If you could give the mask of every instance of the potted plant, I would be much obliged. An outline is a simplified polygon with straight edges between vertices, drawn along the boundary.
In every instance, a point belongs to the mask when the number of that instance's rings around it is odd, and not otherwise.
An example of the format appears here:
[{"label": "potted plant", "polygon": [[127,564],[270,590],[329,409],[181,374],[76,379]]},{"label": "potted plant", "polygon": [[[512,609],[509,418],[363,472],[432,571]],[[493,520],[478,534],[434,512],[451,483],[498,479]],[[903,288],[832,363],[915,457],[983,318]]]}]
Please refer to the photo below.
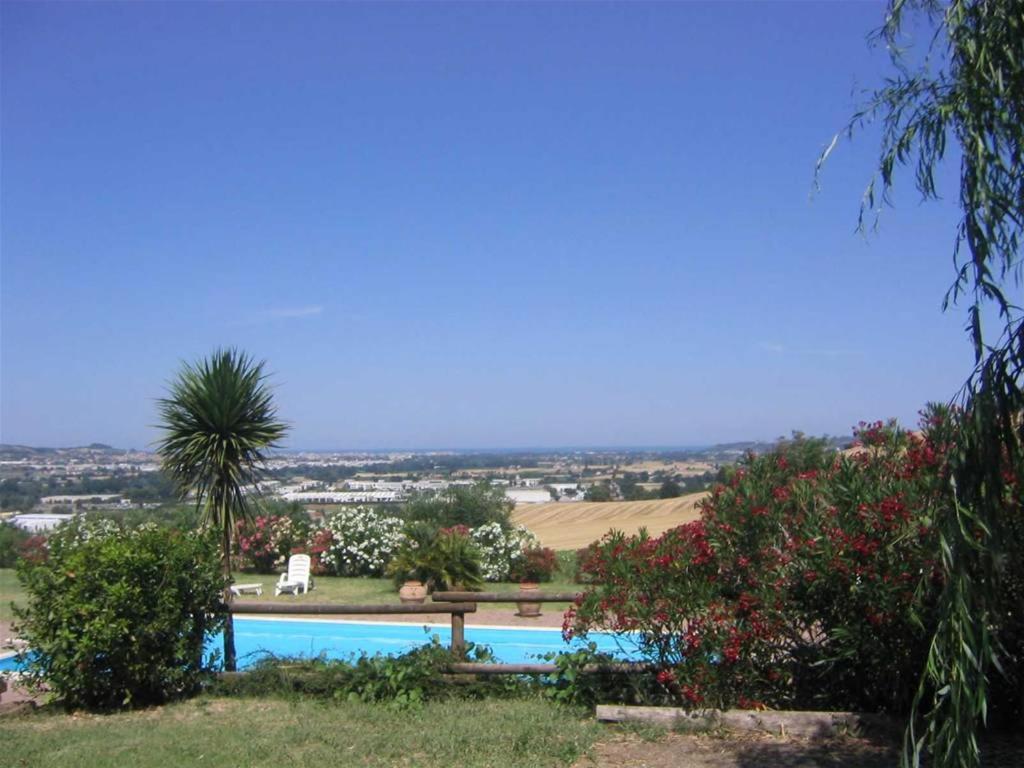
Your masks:
[{"label": "potted plant", "polygon": [[418,591],[410,581],[418,582],[423,589],[423,600],[429,592],[457,587],[467,590],[478,590],[482,584],[481,559],[480,552],[465,532],[458,527],[431,532],[428,526],[419,525],[408,527],[404,541],[388,567],[388,573],[393,576],[398,584],[402,584],[410,601],[423,602],[416,597]]},{"label": "potted plant", "polygon": [[421,604],[425,602],[429,589],[427,582],[428,574],[425,569],[425,560],[435,535],[433,528],[420,522],[407,525],[403,533],[402,541],[385,572],[392,577],[398,587],[400,601],[405,604],[412,603]]},{"label": "potted plant", "polygon": [[[513,567],[512,573],[514,578],[520,582],[520,597],[526,597],[535,596],[539,591],[539,582],[544,581],[550,581],[557,563],[556,553],[550,548],[535,548],[524,551]],[[541,603],[532,601],[522,600],[517,602],[518,616],[525,617],[539,617],[541,613]]]}]

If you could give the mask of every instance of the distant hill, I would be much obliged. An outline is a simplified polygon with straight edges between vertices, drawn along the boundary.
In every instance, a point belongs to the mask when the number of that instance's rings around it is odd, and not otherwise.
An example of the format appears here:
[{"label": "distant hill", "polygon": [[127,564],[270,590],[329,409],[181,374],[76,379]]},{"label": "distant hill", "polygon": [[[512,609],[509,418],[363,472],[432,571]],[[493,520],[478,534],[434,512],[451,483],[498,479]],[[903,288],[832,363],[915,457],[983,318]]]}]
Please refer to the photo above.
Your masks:
[{"label": "distant hill", "polygon": [[67,455],[72,457],[79,455],[86,457],[102,455],[122,454],[126,451],[101,443],[93,443],[87,446],[54,448],[50,447],[36,447],[12,444],[0,444],[0,460],[19,460]]}]

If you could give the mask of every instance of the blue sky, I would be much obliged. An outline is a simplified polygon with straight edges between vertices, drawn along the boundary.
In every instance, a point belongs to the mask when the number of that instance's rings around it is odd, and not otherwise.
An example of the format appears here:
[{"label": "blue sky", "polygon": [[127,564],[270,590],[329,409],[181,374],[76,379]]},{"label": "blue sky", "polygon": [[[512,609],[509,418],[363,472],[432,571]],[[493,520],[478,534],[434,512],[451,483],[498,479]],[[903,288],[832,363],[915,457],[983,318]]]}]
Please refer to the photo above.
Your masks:
[{"label": "blue sky", "polygon": [[921,205],[908,185],[870,238],[855,233],[857,207],[878,147],[873,133],[840,145],[813,197],[814,160],[855,106],[859,93],[888,71],[886,53],[865,40],[883,17],[882,2],[732,4],[134,4],[5,3],[1,12],[0,440],[42,446],[104,442],[142,448],[156,438],[154,401],[180,364],[233,344],[267,360],[292,446],[309,448],[687,445],[803,432],[845,434],[858,420],[893,417],[910,424],[925,401],[951,397],[971,364],[961,312],[940,313],[941,298],[952,277],[951,246],[956,217],[954,168],[941,179],[948,201]]}]

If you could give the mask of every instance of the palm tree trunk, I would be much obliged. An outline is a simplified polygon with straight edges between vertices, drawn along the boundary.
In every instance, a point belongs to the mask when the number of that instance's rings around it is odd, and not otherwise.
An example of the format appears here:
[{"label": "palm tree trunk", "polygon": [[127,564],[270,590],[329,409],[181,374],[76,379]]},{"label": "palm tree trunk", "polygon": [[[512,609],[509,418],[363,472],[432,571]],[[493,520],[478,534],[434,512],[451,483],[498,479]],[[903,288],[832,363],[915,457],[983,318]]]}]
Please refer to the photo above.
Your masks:
[{"label": "palm tree trunk", "polygon": [[[224,577],[224,602],[229,608],[233,597],[230,589],[231,579],[231,529],[226,519],[223,530],[222,553],[222,561]],[[236,657],[232,614],[227,611],[224,629],[224,665],[225,671],[232,672],[236,671]]]}]

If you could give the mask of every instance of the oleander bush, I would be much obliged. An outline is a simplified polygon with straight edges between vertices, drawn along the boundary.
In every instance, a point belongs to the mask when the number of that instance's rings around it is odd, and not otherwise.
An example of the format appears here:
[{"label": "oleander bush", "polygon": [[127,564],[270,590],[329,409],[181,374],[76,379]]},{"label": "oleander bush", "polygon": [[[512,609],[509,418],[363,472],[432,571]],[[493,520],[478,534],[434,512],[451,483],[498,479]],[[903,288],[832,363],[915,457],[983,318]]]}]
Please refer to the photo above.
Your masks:
[{"label": "oleander bush", "polygon": [[24,655],[30,684],[52,690],[68,709],[83,708],[101,710],[149,706],[194,693],[211,672],[215,659],[204,654],[205,643],[223,627],[222,583],[216,540],[211,537],[148,525],[126,531],[107,521],[97,523],[75,519],[50,535],[44,558],[20,561],[17,573],[27,595],[27,605],[15,608],[17,629],[32,650]]},{"label": "oleander bush", "polygon": [[470,536],[481,553],[481,566],[484,580],[491,582],[506,581],[514,578],[513,571],[524,558],[524,552],[539,547],[539,539],[523,525],[510,525],[503,527],[499,522],[491,522],[471,529]]},{"label": "oleander bush", "polygon": [[21,549],[31,537],[30,533],[12,524],[4,522],[0,524],[0,568],[14,568],[19,557]]},{"label": "oleander bush", "polygon": [[[564,634],[584,636],[597,628],[639,633],[646,657],[658,667],[656,682],[676,701],[687,706],[777,706],[907,712],[922,670],[942,579],[934,520],[941,507],[952,503],[947,458],[956,445],[956,414],[936,407],[926,412],[919,432],[902,431],[892,424],[861,425],[858,448],[837,454],[821,441],[797,438],[762,456],[748,456],[704,502],[701,519],[658,536],[612,534],[587,552],[580,570],[595,582],[565,617]],[[1020,611],[1012,585],[1020,582],[1020,560],[1007,564],[1001,581],[1010,592],[1001,636],[1019,649]],[[1006,501],[1020,510],[1019,497]]]},{"label": "oleander bush", "polygon": [[525,582],[550,582],[558,566],[557,555],[553,549],[536,546],[524,550],[521,557],[514,565],[511,572],[511,578],[516,581]]},{"label": "oleander bush", "polygon": [[305,551],[308,545],[307,540],[308,532],[286,515],[257,516],[251,523],[240,520],[236,527],[236,539],[243,569],[263,574],[275,573],[281,566],[285,565],[288,557],[294,550]]},{"label": "oleander bush", "polygon": [[319,554],[319,564],[326,573],[342,576],[381,576],[400,545],[402,538],[403,520],[376,509],[368,507],[356,507],[333,512],[326,519],[324,528],[314,534],[314,540],[323,551]]}]

